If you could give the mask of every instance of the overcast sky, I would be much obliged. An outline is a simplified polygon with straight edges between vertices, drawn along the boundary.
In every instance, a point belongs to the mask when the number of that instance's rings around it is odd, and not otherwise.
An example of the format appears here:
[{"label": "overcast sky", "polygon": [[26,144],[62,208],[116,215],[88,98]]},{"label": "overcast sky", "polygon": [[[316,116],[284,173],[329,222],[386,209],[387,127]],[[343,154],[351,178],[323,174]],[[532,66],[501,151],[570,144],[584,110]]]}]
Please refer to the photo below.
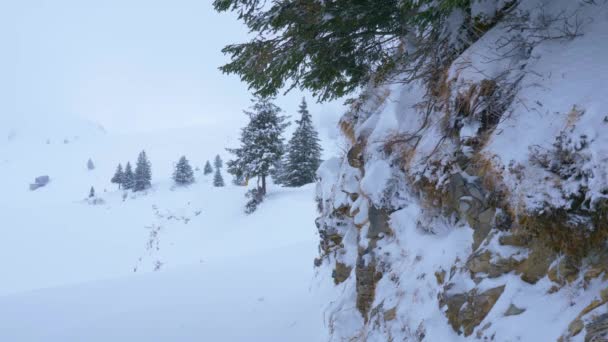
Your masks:
[{"label": "overcast sky", "polygon": [[[250,104],[250,94],[245,85],[235,76],[222,75],[217,68],[228,60],[219,50],[228,43],[243,41],[246,36],[246,29],[229,14],[219,14],[214,11],[210,0],[94,0],[0,0],[0,45],[3,52],[0,56],[0,107],[4,117],[25,117],[35,115],[76,115],[98,122],[111,131],[122,132],[184,126],[221,120],[242,122],[242,110]],[[338,103],[318,105],[308,96],[312,111],[323,126],[332,126],[342,109]],[[295,113],[302,93],[294,92],[276,101],[289,114]]]}]

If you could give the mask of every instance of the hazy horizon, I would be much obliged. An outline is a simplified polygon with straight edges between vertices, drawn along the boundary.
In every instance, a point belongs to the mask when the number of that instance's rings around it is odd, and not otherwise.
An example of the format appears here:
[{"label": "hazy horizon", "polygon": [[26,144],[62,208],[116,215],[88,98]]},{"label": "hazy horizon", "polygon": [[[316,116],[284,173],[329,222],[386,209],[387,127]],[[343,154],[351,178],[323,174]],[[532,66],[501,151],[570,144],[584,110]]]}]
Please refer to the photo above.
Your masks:
[{"label": "hazy horizon", "polygon": [[[171,2],[134,0],[127,3],[115,0],[94,3],[71,0],[48,1],[42,0],[29,0],[3,5],[0,37],[5,42],[8,53],[0,58],[8,82],[0,87],[0,104],[5,120],[64,115],[75,116],[96,122],[113,132],[150,131],[223,121],[243,123],[242,111],[250,105],[251,94],[238,77],[222,74],[217,68],[229,60],[220,51],[227,44],[243,41],[247,35],[246,28],[230,14],[220,14],[214,11],[211,4],[190,0],[180,0]],[[337,116],[342,111],[340,102],[319,105],[309,94],[294,90],[286,96],[278,96],[276,103],[289,115],[295,114],[302,95],[306,97],[322,135],[333,129]]]}]

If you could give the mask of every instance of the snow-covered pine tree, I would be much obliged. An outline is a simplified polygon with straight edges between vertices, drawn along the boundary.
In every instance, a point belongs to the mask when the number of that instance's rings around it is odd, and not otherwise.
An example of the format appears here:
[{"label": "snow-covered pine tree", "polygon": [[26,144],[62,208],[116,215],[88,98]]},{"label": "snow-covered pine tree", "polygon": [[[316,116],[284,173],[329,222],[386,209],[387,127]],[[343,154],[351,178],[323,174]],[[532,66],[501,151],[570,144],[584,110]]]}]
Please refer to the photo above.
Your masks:
[{"label": "snow-covered pine tree", "polygon": [[287,162],[287,147],[284,147],[285,152],[281,159],[276,163],[271,173],[272,178],[274,183],[277,184],[281,185],[285,185],[285,166]]},{"label": "snow-covered pine tree", "polygon": [[182,185],[186,185],[191,184],[195,181],[194,176],[193,170],[185,156],[182,156],[176,165],[173,175],[173,179],[177,184]]},{"label": "snow-covered pine tree", "polygon": [[224,182],[223,178],[221,174],[220,168],[216,168],[216,170],[214,176],[213,185],[216,187],[222,187],[225,185]]},{"label": "snow-covered pine tree", "polygon": [[87,169],[90,170],[94,170],[95,168],[95,166],[92,160],[92,159],[89,158],[87,162]]},{"label": "snow-covered pine tree", "polygon": [[223,164],[223,162],[221,158],[218,153],[215,158],[214,161],[214,165],[216,169],[218,169],[222,168]]},{"label": "snow-covered pine tree", "polygon": [[90,198],[94,198],[95,196],[95,190],[93,186],[90,188],[89,197]]},{"label": "snow-covered pine tree", "polygon": [[130,162],[127,162],[123,176],[122,188],[126,190],[133,189],[134,185],[134,175]]},{"label": "snow-covered pine tree", "polygon": [[316,176],[316,172],[321,163],[321,155],[322,149],[319,142],[318,134],[313,125],[311,116],[308,110],[305,99],[303,98],[298,112],[301,116],[300,120],[296,121],[297,127],[287,146],[287,152],[280,180],[285,185],[295,187],[301,186],[315,181]]},{"label": "snow-covered pine tree", "polygon": [[207,175],[213,173],[213,169],[209,161],[206,161],[204,168],[204,175]]},{"label": "snow-covered pine tree", "polygon": [[134,178],[133,191],[141,191],[146,189],[151,186],[151,165],[144,150],[139,154],[134,174]]},{"label": "snow-covered pine tree", "polygon": [[118,184],[120,190],[124,182],[125,175],[123,171],[122,165],[119,163],[117,167],[116,171],[114,175],[111,179],[111,182],[115,184]]},{"label": "snow-covered pine tree", "polygon": [[251,111],[244,111],[249,116],[250,120],[247,126],[242,129],[240,141],[241,141],[241,147],[234,149],[226,149],[230,152],[235,155],[235,159],[231,160],[227,162],[228,172],[238,177],[243,177],[247,179],[254,177],[258,177],[258,183],[262,196],[266,194],[266,178],[270,175],[271,171],[282,156],[284,152],[282,133],[289,123],[285,123],[286,117],[279,115],[281,109],[272,103],[270,98],[264,98],[258,97],[253,100],[254,104],[251,108]]}]

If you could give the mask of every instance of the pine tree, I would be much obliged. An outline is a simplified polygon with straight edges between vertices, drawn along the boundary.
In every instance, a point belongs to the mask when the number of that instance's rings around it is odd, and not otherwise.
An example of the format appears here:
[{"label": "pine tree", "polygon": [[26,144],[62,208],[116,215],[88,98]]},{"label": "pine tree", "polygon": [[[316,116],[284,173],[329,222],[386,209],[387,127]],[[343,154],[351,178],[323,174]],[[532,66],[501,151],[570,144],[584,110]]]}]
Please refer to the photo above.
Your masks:
[{"label": "pine tree", "polygon": [[244,111],[249,116],[250,121],[246,127],[242,129],[240,141],[241,141],[241,147],[227,150],[235,155],[235,159],[231,160],[227,163],[228,168],[228,172],[234,175],[238,178],[243,177],[248,180],[253,177],[257,177],[262,196],[266,194],[266,179],[282,156],[284,152],[282,133],[288,125],[285,121],[287,117],[279,115],[281,109],[272,103],[270,98],[256,98],[250,111]]},{"label": "pine tree", "polygon": [[112,183],[117,184],[118,184],[119,188],[120,189],[124,182],[125,175],[122,168],[122,165],[119,163],[115,173],[111,180]]},{"label": "pine tree", "polygon": [[141,191],[146,189],[151,186],[151,165],[147,158],[145,151],[143,151],[139,154],[134,174],[134,178],[133,191]]},{"label": "pine tree", "polygon": [[214,175],[213,185],[216,187],[223,187],[225,184],[219,168],[217,168]]},{"label": "pine tree", "polygon": [[204,167],[204,175],[209,175],[207,174],[213,173],[213,169],[209,161],[207,161]]},{"label": "pine tree", "polygon": [[94,170],[95,168],[95,166],[92,160],[92,159],[89,158],[87,162],[87,166],[88,170]]},{"label": "pine tree", "polygon": [[272,172],[271,173],[272,178],[274,183],[280,185],[286,185],[285,178],[285,166],[287,162],[287,151],[288,153],[287,147],[283,147],[285,152],[281,159],[276,163]]},{"label": "pine tree", "polygon": [[[472,0],[362,0],[316,1],[286,0],[276,1],[254,0],[213,0],[215,10],[235,12],[240,20],[246,24],[251,34],[246,42],[227,45],[222,51],[230,57],[230,62],[220,68],[223,72],[237,75],[259,96],[273,96],[283,89],[308,89],[322,100],[336,99],[373,83],[378,84],[389,78],[394,70],[414,70],[405,81],[425,74],[419,67],[428,62],[449,58],[459,44],[446,44],[445,40],[457,33],[448,17],[455,12],[470,10]],[[471,15],[461,26],[473,28],[476,19]],[[506,9],[514,5],[512,1],[502,1]],[[412,43],[416,48],[409,48]]]},{"label": "pine tree", "polygon": [[314,182],[316,177],[316,172],[321,162],[321,155],[322,149],[319,142],[318,134],[312,123],[312,118],[308,110],[305,99],[303,99],[298,112],[301,116],[300,120],[296,121],[297,127],[287,146],[287,154],[284,165],[283,173],[280,178],[283,184],[294,187],[300,186]]},{"label": "pine tree", "polygon": [[173,179],[177,184],[182,185],[187,185],[192,183],[195,181],[194,176],[193,170],[185,156],[182,156],[176,165],[173,175]]},{"label": "pine tree", "polygon": [[90,188],[89,197],[90,198],[94,198],[95,196],[95,190],[93,186]]},{"label": "pine tree", "polygon": [[124,173],[122,185],[123,189],[128,190],[133,189],[134,185],[134,178],[135,176],[132,170],[132,168],[130,162],[127,162]]},{"label": "pine tree", "polygon": [[215,158],[214,161],[214,165],[216,169],[218,169],[222,168],[223,164],[223,162],[221,158],[218,153]]}]

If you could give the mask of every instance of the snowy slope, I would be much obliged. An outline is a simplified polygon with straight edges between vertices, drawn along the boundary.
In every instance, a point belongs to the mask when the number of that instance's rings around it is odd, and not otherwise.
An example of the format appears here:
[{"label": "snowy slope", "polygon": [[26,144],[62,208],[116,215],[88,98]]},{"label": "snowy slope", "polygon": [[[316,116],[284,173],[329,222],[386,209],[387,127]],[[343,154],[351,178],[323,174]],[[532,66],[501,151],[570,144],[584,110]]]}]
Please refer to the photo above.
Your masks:
[{"label": "snowy slope", "polygon": [[[268,199],[253,216],[243,214],[245,188],[231,185],[229,175],[223,172],[227,187],[217,189],[211,185],[212,175],[207,176],[195,171],[196,183],[187,188],[175,187],[170,179],[173,165],[183,153],[188,157],[192,165],[201,167],[219,153],[226,160],[224,148],[235,144],[239,127],[216,125],[130,135],[115,135],[92,124],[71,118],[54,118],[55,127],[42,122],[16,123],[9,139],[0,142],[0,186],[7,195],[0,198],[0,255],[3,277],[0,287],[0,341],[97,341],[120,340],[134,341],[199,340],[248,341],[318,340],[323,333],[323,303],[312,292],[313,264],[318,239],[314,222],[316,211],[312,186],[295,189],[271,188]],[[144,193],[124,195],[109,181],[118,162],[134,161],[140,149],[145,149],[152,163],[153,187]],[[42,174],[50,175],[51,182],[44,188],[29,192],[28,184]],[[92,185],[104,204],[92,205],[84,199]],[[90,157],[97,169],[89,171],[85,166]]]}]

